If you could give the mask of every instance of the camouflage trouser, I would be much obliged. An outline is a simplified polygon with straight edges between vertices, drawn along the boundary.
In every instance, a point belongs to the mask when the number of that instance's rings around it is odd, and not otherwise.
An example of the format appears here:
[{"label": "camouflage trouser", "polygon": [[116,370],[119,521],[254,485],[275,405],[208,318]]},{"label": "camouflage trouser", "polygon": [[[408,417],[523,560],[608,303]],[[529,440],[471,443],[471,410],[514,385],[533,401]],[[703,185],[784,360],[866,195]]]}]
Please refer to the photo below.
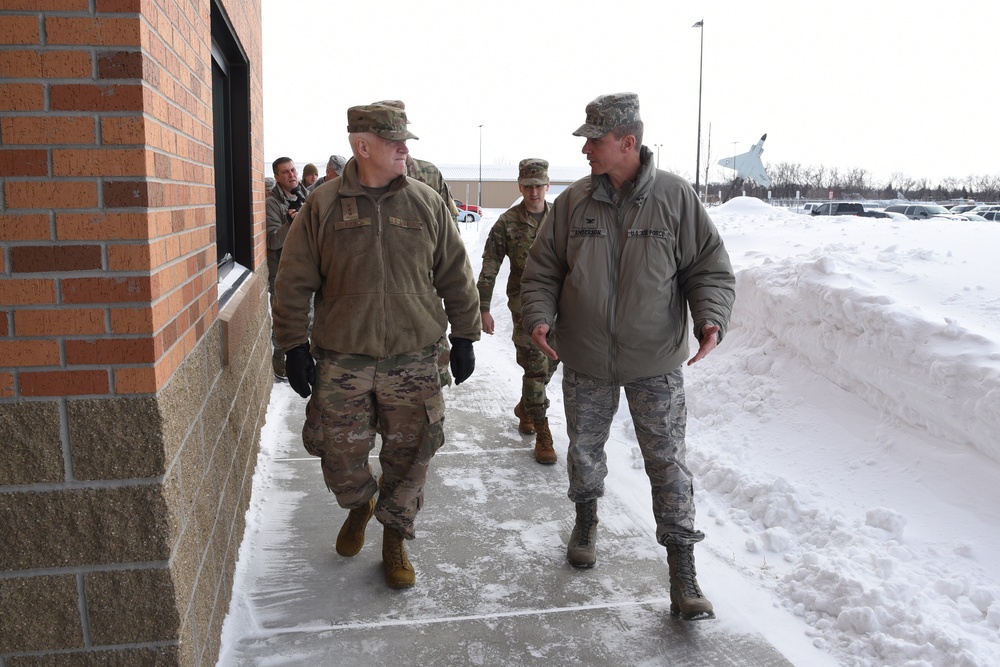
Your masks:
[{"label": "camouflage trouser", "polygon": [[[704,540],[704,534],[694,528],[695,511],[692,476],[685,462],[686,409],[682,370],[678,369],[665,375],[626,383],[624,387],[637,439],[651,486],[653,511],[657,529],[657,539],[660,544],[672,543],[689,544]],[[574,503],[601,497],[604,492],[604,480],[608,472],[605,445],[609,437],[611,424],[619,403],[620,389],[617,384],[584,376],[564,367],[563,374],[564,401],[569,442],[567,460],[569,479],[569,497]]]},{"label": "camouflage trouser", "polygon": [[512,312],[514,330],[512,337],[516,352],[516,362],[524,371],[522,379],[522,400],[525,413],[533,422],[545,419],[549,403],[546,394],[546,388],[559,364],[559,360],[551,360],[532,344],[530,336],[523,330],[521,312]]},{"label": "camouflage trouser", "polygon": [[[342,354],[320,349],[312,351],[316,360],[316,381],[307,408],[303,437],[304,446],[310,454],[321,457],[324,480],[342,508],[362,507],[375,493],[380,492],[374,516],[383,524],[398,530],[409,540],[414,536],[414,520],[423,503],[423,489],[431,458],[444,442],[444,401],[438,377],[439,346],[435,344],[411,353],[384,358]],[[381,483],[376,481],[369,463],[369,455],[375,445],[376,423],[384,441],[379,456],[382,472]]]}]

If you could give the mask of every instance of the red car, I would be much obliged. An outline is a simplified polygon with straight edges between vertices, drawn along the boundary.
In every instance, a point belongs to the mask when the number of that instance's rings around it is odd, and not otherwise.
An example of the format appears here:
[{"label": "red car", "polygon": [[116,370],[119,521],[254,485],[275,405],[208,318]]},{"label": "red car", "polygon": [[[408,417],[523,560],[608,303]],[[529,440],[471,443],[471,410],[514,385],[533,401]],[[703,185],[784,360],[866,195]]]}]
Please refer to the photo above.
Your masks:
[{"label": "red car", "polygon": [[457,207],[460,211],[470,211],[475,213],[480,216],[483,216],[482,210],[479,206],[472,204],[464,204],[462,201],[455,199],[455,203]]}]

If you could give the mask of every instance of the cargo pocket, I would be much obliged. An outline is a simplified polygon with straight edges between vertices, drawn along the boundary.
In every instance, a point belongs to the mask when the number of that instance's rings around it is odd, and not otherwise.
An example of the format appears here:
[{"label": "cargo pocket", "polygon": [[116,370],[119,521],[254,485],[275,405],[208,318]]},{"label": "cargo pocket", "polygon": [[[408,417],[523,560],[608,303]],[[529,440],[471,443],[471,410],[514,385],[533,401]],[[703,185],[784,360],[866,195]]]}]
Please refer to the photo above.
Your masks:
[{"label": "cargo pocket", "polygon": [[439,391],[428,397],[424,402],[428,422],[423,440],[422,456],[428,459],[444,444],[444,426],[445,404],[443,393]]},{"label": "cargo pocket", "polygon": [[303,428],[302,436],[304,447],[310,455],[323,457],[323,441],[322,408],[316,404],[318,403],[315,392],[307,403],[305,421]]}]

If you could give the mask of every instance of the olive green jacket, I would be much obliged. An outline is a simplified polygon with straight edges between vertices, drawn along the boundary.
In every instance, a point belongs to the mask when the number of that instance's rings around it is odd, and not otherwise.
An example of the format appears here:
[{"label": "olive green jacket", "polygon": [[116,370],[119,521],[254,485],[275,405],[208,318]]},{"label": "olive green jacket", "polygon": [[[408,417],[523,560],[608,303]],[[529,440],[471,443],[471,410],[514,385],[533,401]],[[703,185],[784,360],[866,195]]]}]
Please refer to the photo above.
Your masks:
[{"label": "olive green jacket", "polygon": [[342,353],[382,357],[415,351],[437,342],[451,324],[451,335],[476,341],[480,339],[481,325],[479,298],[464,243],[441,197],[433,189],[405,176],[399,176],[377,200],[366,193],[359,183],[356,161],[350,160],[342,176],[314,190],[292,224],[284,243],[275,289],[273,312],[275,339],[285,351],[309,341],[309,301],[316,295],[312,343],[315,347]]},{"label": "olive green jacket", "polygon": [[528,333],[544,322],[556,331],[555,349],[566,366],[585,375],[622,384],[633,380],[658,376],[675,370],[689,357],[688,308],[693,318],[696,336],[707,321],[720,326],[719,342],[726,332],[735,296],[735,277],[721,237],[689,183],[673,174],[655,169],[651,150],[642,146],[640,169],[633,188],[621,198],[621,206],[614,204],[614,193],[607,175],[589,176],[574,183],[557,197],[532,246],[521,282],[522,318]]}]

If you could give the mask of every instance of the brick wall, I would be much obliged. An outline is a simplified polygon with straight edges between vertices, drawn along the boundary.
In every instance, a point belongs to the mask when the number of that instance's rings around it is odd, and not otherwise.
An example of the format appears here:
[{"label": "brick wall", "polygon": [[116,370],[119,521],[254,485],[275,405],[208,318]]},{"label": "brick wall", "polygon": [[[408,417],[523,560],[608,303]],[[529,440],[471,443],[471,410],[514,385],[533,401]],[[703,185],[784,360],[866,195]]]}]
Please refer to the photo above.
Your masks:
[{"label": "brick wall", "polygon": [[0,532],[7,542],[0,552],[0,667],[63,665],[213,665],[215,661],[270,386],[264,229],[262,153],[260,0],[220,2],[251,63],[254,177],[253,220],[241,222],[253,240],[252,275],[220,313],[216,271],[210,0],[4,0],[0,10],[0,208],[0,456]]}]

